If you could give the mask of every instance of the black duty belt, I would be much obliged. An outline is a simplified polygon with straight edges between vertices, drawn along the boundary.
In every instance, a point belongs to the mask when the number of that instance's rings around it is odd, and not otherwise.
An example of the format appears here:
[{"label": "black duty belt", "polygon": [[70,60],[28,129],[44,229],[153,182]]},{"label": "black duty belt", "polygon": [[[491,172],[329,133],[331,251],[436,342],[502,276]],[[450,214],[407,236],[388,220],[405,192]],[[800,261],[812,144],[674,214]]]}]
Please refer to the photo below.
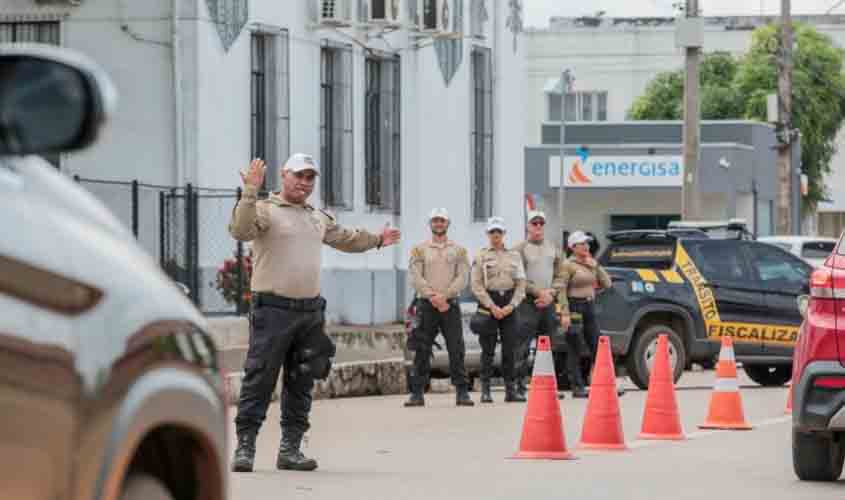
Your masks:
[{"label": "black duty belt", "polygon": [[590,303],[594,302],[595,299],[591,297],[587,298],[579,298],[569,297],[568,300],[569,303],[583,304]]},{"label": "black duty belt", "polygon": [[324,298],[320,297],[305,299],[294,299],[264,292],[253,292],[252,296],[256,307],[261,306],[266,306],[295,311],[308,312],[315,312],[325,310],[326,302]]}]

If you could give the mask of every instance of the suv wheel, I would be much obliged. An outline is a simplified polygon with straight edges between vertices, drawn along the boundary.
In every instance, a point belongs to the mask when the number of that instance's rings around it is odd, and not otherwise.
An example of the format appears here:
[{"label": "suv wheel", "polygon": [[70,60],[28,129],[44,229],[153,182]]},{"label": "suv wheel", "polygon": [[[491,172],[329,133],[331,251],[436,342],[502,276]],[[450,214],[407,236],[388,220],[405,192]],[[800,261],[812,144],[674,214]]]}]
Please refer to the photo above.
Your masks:
[{"label": "suv wheel", "polygon": [[746,373],[755,383],[765,387],[773,387],[782,386],[791,379],[792,373],[792,368],[788,365],[758,365],[752,364],[743,366]]},{"label": "suv wheel", "polygon": [[684,344],[680,334],[671,327],[663,324],[653,324],[636,336],[627,356],[626,363],[628,374],[634,384],[641,389],[647,389],[650,372],[656,352],[658,337],[662,334],[668,334],[670,360],[674,370],[674,382],[678,381],[682,375],[687,361],[687,357]]},{"label": "suv wheel", "polygon": [[799,479],[806,481],[823,481],[828,482],[838,480],[841,475],[845,458],[845,449],[837,435],[825,435],[806,433],[793,429],[792,445],[793,463],[794,470]]},{"label": "suv wheel", "polygon": [[174,498],[163,483],[155,477],[144,473],[133,473],[125,480],[122,493],[119,500],[171,500]]}]

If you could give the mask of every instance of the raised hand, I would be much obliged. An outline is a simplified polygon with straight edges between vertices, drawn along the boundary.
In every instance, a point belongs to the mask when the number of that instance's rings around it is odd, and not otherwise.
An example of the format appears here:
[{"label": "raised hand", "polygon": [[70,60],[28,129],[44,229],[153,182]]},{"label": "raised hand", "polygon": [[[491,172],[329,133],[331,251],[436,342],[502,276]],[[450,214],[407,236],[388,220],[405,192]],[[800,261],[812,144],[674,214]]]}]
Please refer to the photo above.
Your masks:
[{"label": "raised hand", "polygon": [[247,171],[239,171],[244,187],[250,187],[259,188],[263,185],[266,169],[265,162],[257,157],[251,163]]},{"label": "raised hand", "polygon": [[401,237],[401,233],[400,230],[390,227],[389,223],[385,225],[385,226],[381,234],[382,238],[382,247],[385,247],[398,243]]}]

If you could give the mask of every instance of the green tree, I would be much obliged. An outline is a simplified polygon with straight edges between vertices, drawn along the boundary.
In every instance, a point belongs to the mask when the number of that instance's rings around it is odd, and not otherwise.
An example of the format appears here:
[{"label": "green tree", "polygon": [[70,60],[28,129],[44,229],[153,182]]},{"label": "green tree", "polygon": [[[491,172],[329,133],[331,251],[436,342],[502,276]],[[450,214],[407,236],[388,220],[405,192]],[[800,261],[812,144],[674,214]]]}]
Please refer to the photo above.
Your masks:
[{"label": "green tree", "polygon": [[[836,151],[836,136],[845,119],[845,77],[843,73],[843,61],[845,54],[829,37],[816,31],[812,26],[795,23],[795,49],[793,55],[793,75],[792,126],[801,132],[802,168],[809,178],[809,193],[805,200],[807,206],[813,207],[825,197],[824,177],[830,170],[830,162]],[[738,60],[726,53],[715,53],[704,56],[701,67],[701,111],[703,119],[749,119],[766,121],[767,95],[777,92],[779,25],[768,25],[754,31],[750,51]],[[629,112],[629,117],[635,120],[682,119],[683,74],[680,70],[658,75],[648,86],[645,93],[637,99]]]},{"label": "green tree", "polygon": [[[715,52],[704,56],[700,69],[700,78],[702,101],[701,111],[703,119],[716,119],[739,118],[743,116],[742,102],[732,83],[738,70],[738,61],[727,52]],[[636,100],[628,114],[631,120],[681,120],[683,115],[683,97],[684,71],[680,70],[660,73],[649,83],[645,93]]]}]

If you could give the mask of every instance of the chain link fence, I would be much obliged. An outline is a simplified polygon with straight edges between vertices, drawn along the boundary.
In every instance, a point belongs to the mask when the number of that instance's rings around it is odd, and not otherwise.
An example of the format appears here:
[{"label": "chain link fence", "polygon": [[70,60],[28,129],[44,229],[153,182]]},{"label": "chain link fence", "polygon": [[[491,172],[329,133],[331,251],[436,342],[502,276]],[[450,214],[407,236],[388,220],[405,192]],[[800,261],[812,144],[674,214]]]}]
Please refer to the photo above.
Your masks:
[{"label": "chain link fence", "polygon": [[227,226],[232,210],[240,196],[240,190],[198,188],[189,184],[185,186],[166,186],[147,184],[137,181],[108,181],[74,176],[74,180],[103,202],[133,233],[142,247],[157,260],[168,275],[188,288],[192,299],[201,311],[208,315],[243,314],[248,309],[249,289],[247,282],[249,269],[248,249],[243,243],[235,241],[229,234]]}]

